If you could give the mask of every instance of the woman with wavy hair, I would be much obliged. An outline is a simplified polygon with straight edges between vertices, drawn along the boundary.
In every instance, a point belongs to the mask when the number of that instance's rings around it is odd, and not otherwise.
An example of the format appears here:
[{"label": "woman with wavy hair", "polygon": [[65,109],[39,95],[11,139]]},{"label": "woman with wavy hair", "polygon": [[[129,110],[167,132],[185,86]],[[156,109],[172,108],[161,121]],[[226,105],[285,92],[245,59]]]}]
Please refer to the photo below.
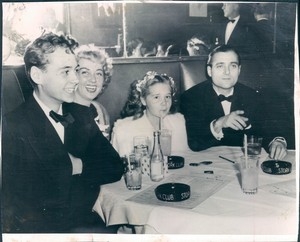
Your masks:
[{"label": "woman with wavy hair", "polygon": [[182,152],[189,149],[187,143],[187,137],[184,118],[182,114],[176,112],[175,102],[176,87],[173,79],[165,74],[159,74],[154,71],[148,71],[142,80],[135,80],[131,85],[128,99],[121,113],[122,119],[117,120],[114,125],[111,142],[120,155],[126,155],[133,151],[133,138],[136,136],[146,136],[150,141],[149,147],[151,152],[153,136],[154,131],[165,129],[171,130],[172,134],[172,139],[171,143],[172,149],[171,153],[173,154]]},{"label": "woman with wavy hair", "polygon": [[92,44],[87,45],[82,45],[75,50],[76,56],[78,63],[77,75],[79,82],[78,87],[75,93],[74,103],[70,104],[72,110],[79,112],[84,112],[83,109],[88,109],[93,117],[98,127],[105,137],[109,140],[110,130],[110,121],[108,113],[105,107],[100,103],[96,100],[98,96],[102,94],[107,87],[111,80],[113,70],[112,61],[109,57],[105,50],[100,49]]}]

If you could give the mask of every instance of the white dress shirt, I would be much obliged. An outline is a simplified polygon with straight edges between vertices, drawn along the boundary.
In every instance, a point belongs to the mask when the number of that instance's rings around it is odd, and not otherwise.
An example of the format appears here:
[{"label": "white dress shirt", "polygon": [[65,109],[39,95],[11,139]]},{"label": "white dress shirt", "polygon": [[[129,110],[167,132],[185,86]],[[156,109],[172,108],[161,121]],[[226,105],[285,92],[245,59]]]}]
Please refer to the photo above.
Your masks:
[{"label": "white dress shirt", "polygon": [[[210,128],[211,132],[213,135],[217,140],[221,140],[224,136],[223,132],[222,131],[222,130],[218,133],[214,130],[213,125],[216,120],[213,120],[210,124]],[[224,114],[227,115],[230,113],[231,106],[231,102],[230,102],[226,100],[225,100],[221,102],[221,104],[223,108]],[[232,91],[227,96],[233,95],[234,89],[232,89]],[[218,96],[221,94],[222,93],[220,93],[216,90],[214,89]]]},{"label": "white dress shirt", "polygon": [[225,44],[227,44],[230,37],[236,25],[240,18],[240,16],[235,17],[237,18],[231,19],[236,21],[232,22],[230,20],[227,24],[225,34]]},{"label": "white dress shirt", "polygon": [[[217,140],[221,140],[224,136],[222,130],[218,133],[214,130],[213,126],[216,119],[210,123],[210,128],[211,132],[213,135]],[[224,114],[227,115],[230,113],[231,106],[231,102],[225,100],[221,102],[221,104],[223,108]],[[287,148],[287,143],[284,137],[276,137],[269,143],[269,147],[274,141],[277,141],[282,142]],[[227,97],[233,95],[234,89],[226,96]],[[245,128],[245,129],[249,129],[251,128],[251,124]],[[216,90],[214,89],[218,96],[221,94]]]}]

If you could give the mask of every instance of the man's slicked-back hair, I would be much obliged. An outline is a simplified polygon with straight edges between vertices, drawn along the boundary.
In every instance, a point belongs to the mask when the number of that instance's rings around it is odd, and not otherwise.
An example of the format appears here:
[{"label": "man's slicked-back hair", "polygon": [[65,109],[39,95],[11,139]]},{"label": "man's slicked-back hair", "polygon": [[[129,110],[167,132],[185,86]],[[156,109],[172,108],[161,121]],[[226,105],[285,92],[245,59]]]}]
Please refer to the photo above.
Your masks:
[{"label": "man's slicked-back hair", "polygon": [[211,66],[212,65],[212,61],[215,54],[222,52],[223,53],[229,52],[233,52],[237,55],[238,59],[238,65],[241,65],[241,59],[240,55],[237,50],[236,50],[232,47],[229,45],[223,45],[219,46],[212,50],[208,56],[207,65],[207,66]]},{"label": "man's slicked-back hair", "polygon": [[49,62],[48,58],[48,54],[52,53],[58,48],[65,48],[66,53],[70,53],[74,54],[74,50],[78,47],[78,43],[73,37],[69,36],[60,35],[60,36],[53,33],[48,33],[41,36],[36,39],[26,47],[24,55],[24,60],[26,72],[29,79],[33,85],[37,85],[31,80],[30,73],[31,67],[35,66],[45,71],[46,66]]}]

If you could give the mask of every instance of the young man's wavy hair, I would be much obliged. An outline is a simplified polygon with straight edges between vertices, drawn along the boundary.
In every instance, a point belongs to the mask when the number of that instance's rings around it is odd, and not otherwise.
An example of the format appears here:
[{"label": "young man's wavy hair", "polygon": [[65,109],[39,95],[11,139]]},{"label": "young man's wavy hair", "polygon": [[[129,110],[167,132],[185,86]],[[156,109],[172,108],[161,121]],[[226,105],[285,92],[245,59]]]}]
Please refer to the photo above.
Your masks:
[{"label": "young man's wavy hair", "polygon": [[73,37],[69,36],[60,35],[60,36],[53,33],[48,33],[39,37],[28,45],[25,50],[24,57],[24,61],[25,65],[26,73],[33,87],[36,87],[37,85],[32,79],[30,73],[31,67],[35,66],[42,70],[46,70],[47,65],[49,62],[48,55],[54,52],[58,48],[64,48],[67,53],[74,54],[74,50],[78,47],[78,43]]}]

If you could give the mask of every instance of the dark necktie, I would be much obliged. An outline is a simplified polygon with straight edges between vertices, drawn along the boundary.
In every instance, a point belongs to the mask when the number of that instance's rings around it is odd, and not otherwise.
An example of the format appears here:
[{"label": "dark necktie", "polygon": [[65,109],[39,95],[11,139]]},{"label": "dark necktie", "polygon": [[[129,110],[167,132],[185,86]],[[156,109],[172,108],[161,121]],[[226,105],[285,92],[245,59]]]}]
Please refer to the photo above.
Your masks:
[{"label": "dark necktie", "polygon": [[235,22],[234,18],[233,20],[228,20],[228,22],[234,23]]},{"label": "dark necktie", "polygon": [[220,94],[218,97],[218,100],[221,102],[227,100],[225,101],[232,102],[233,96],[234,95],[231,95],[227,97],[223,96],[225,95]]},{"label": "dark necktie", "polygon": [[70,113],[67,113],[63,115],[61,115],[53,111],[52,112],[51,110],[49,114],[51,118],[53,118],[56,123],[60,122],[64,127],[68,127],[67,126],[75,121],[73,117]]}]

